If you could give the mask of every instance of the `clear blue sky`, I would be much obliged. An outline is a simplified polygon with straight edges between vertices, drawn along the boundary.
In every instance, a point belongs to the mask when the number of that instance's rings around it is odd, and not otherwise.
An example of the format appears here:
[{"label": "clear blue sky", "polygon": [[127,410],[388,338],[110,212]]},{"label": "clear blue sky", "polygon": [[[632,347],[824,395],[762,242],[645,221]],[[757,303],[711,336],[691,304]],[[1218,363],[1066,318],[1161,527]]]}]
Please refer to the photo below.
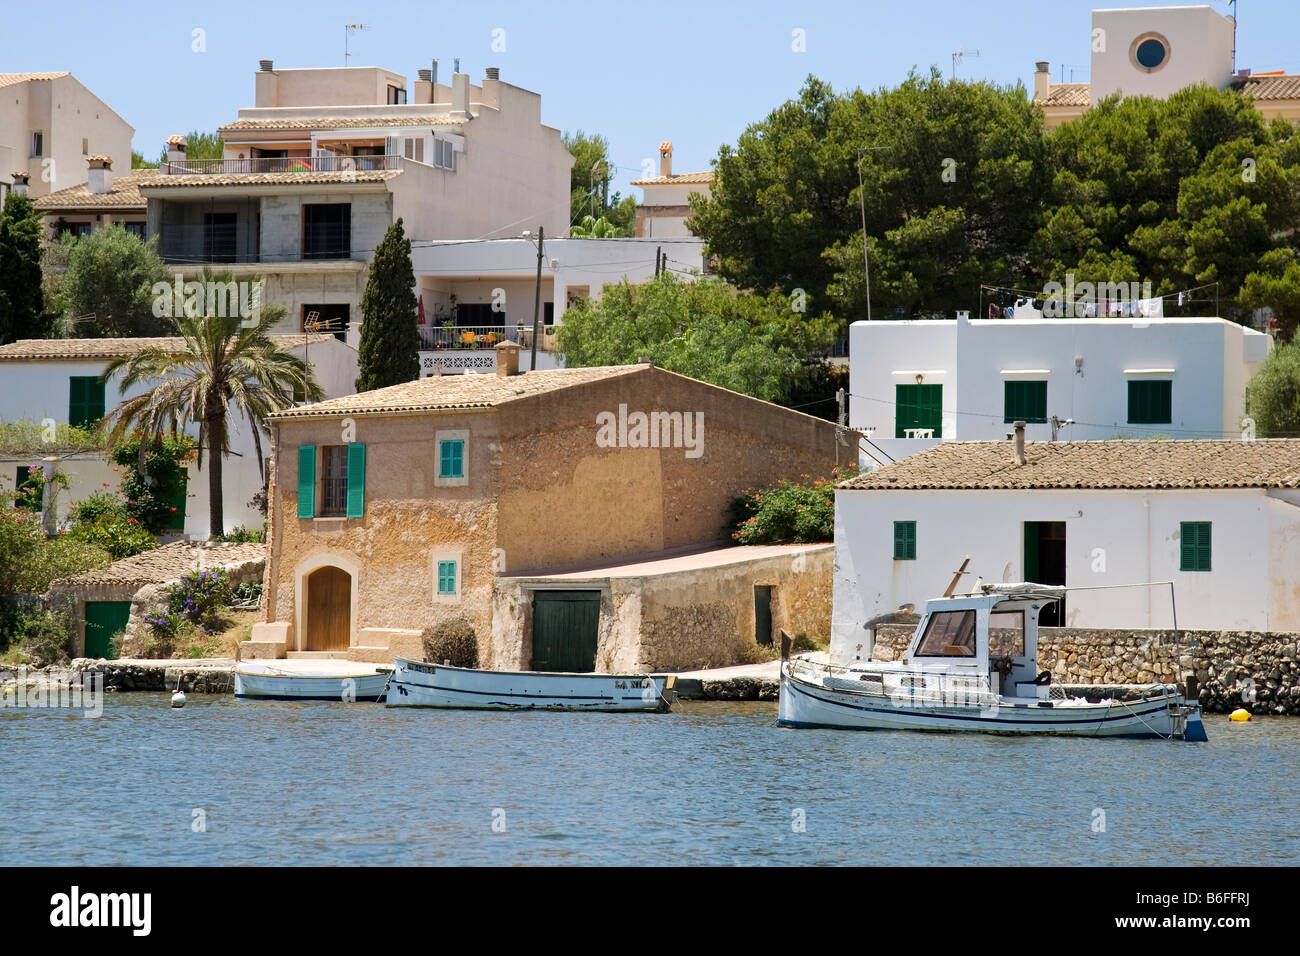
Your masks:
[{"label": "clear blue sky", "polygon": [[[456,56],[477,83],[487,66],[500,66],[503,79],[542,94],[542,122],[566,131],[581,129],[606,135],[620,174],[614,186],[624,192],[662,139],[675,142],[675,171],[705,169],[719,147],[795,93],[809,72],[839,88],[895,86],[912,67],[940,66],[949,75],[955,48],[980,52],[957,66],[958,76],[1031,86],[1035,60],[1050,60],[1054,77],[1087,80],[1091,8],[1126,4],[1083,0],[870,0],[791,3],[658,0],[611,4],[497,0],[451,3],[315,0],[309,3],[227,0],[205,3],[71,0],[56,7],[27,4],[22,14],[7,10],[0,22],[0,72],[69,70],[136,128],[134,147],[153,160],[167,135],[192,129],[213,130],[253,102],[253,76],[259,59],[270,58],[280,67],[340,66],[344,61],[344,24],[360,21],[369,28],[352,36],[350,64],[388,67],[411,79],[436,56],[445,78]],[[1300,71],[1300,5],[1293,0],[1239,0],[1238,66]],[[192,53],[192,30],[205,30],[206,52]],[[492,30],[505,29],[506,52],[492,52]],[[807,52],[792,51],[793,30],[805,30]],[[1229,12],[1224,0],[1212,0],[1216,11]]]}]

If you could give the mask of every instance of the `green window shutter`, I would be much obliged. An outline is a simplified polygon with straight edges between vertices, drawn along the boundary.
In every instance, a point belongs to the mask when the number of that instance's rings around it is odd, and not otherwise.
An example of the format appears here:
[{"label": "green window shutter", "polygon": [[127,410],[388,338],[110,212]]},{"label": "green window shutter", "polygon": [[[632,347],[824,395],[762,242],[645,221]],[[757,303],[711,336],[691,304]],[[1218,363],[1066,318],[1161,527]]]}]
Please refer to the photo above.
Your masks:
[{"label": "green window shutter", "polygon": [[438,561],[438,595],[454,595],[456,591],[456,561]]},{"label": "green window shutter", "polygon": [[1046,401],[1047,383],[1043,381],[1005,381],[1004,386],[1004,423],[1011,423],[1020,420],[1030,423],[1045,423],[1047,419],[1046,410]]},{"label": "green window shutter", "polygon": [[464,477],[464,440],[445,440],[440,443],[440,466],[439,477],[444,478],[459,478]]},{"label": "green window shutter", "polygon": [[95,378],[87,380],[87,407],[88,421],[97,422],[104,418],[105,410],[105,383]]},{"label": "green window shutter", "polygon": [[348,446],[347,463],[346,517],[362,517],[364,512],[365,484],[365,444],[352,444]]},{"label": "green window shutter", "polygon": [[315,514],[316,447],[312,445],[304,445],[299,447],[298,454],[298,493],[297,514],[298,518],[312,518]]},{"label": "green window shutter", "polygon": [[1180,522],[1180,571],[1211,571],[1211,522]]},{"label": "green window shutter", "polygon": [[894,560],[916,560],[916,521],[894,521]]},{"label": "green window shutter", "polygon": [[1129,381],[1128,386],[1128,422],[1132,424],[1170,424],[1172,420],[1172,381]]},{"label": "green window shutter", "polygon": [[942,408],[942,385],[914,385],[898,384],[896,388],[896,438],[904,438],[906,429],[933,429],[935,438],[941,437]]},{"label": "green window shutter", "polygon": [[180,531],[184,529],[186,513],[188,480],[188,475],[181,477],[181,488],[169,503],[175,510],[171,512],[164,530],[173,531]]},{"label": "green window shutter", "polygon": [[104,417],[105,407],[105,394],[104,383],[92,376],[70,376],[69,381],[69,408],[68,421],[71,426],[80,427],[99,421]]}]

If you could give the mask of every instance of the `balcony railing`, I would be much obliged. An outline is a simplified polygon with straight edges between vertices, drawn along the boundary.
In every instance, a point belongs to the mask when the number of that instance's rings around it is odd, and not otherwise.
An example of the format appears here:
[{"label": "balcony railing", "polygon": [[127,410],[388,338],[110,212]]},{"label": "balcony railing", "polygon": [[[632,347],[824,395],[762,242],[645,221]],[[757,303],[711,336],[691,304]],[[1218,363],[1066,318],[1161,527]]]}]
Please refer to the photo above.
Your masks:
[{"label": "balcony railing", "polygon": [[[531,348],[533,337],[531,325],[518,324],[514,326],[455,326],[447,328],[428,325],[417,326],[422,350],[434,351],[491,349],[505,340],[519,344],[523,348]],[[537,347],[542,350],[551,350],[554,345],[553,328],[549,331],[544,328]]]},{"label": "balcony railing", "polygon": [[341,172],[360,172],[403,168],[404,157],[396,154],[382,155],[332,155],[311,157],[185,160],[178,162],[162,162],[160,172],[164,175],[220,175],[274,173]]}]

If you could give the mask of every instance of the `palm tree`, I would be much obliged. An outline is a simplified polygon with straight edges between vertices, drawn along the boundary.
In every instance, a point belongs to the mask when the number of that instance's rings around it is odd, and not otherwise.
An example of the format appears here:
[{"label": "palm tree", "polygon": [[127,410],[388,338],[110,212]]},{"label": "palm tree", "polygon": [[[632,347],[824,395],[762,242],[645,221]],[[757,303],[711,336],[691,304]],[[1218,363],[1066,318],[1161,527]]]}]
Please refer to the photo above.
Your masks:
[{"label": "palm tree", "polygon": [[[183,315],[170,320],[181,340],[180,348],[166,349],[152,346],[109,362],[102,377],[106,380],[121,371],[121,390],[142,382],[155,383],[148,390],[122,402],[105,420],[111,445],[130,429],[139,428],[145,437],[198,422],[198,466],[202,468],[205,451],[208,458],[210,535],[223,534],[222,463],[229,451],[229,424],[233,418],[245,417],[251,427],[259,468],[263,470],[260,432],[269,413],[293,406],[295,393],[309,401],[318,401],[325,396],[307,362],[270,339],[268,331],[284,318],[284,308],[263,307],[256,321],[238,316]],[[229,283],[231,277],[205,275],[205,280]]]}]

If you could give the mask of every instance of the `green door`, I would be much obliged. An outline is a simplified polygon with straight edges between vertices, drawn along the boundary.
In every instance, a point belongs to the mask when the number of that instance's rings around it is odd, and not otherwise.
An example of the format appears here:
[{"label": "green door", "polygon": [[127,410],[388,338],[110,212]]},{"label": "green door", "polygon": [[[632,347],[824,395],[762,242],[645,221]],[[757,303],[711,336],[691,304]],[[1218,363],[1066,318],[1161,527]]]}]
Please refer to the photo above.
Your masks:
[{"label": "green door", "polygon": [[85,606],[85,656],[91,658],[109,658],[111,654],[111,637],[125,629],[129,618],[131,601],[102,601],[98,602],[86,601]]},{"label": "green door", "polygon": [[532,669],[540,671],[591,672],[595,670],[600,602],[600,591],[536,591],[534,595],[533,648]]}]

